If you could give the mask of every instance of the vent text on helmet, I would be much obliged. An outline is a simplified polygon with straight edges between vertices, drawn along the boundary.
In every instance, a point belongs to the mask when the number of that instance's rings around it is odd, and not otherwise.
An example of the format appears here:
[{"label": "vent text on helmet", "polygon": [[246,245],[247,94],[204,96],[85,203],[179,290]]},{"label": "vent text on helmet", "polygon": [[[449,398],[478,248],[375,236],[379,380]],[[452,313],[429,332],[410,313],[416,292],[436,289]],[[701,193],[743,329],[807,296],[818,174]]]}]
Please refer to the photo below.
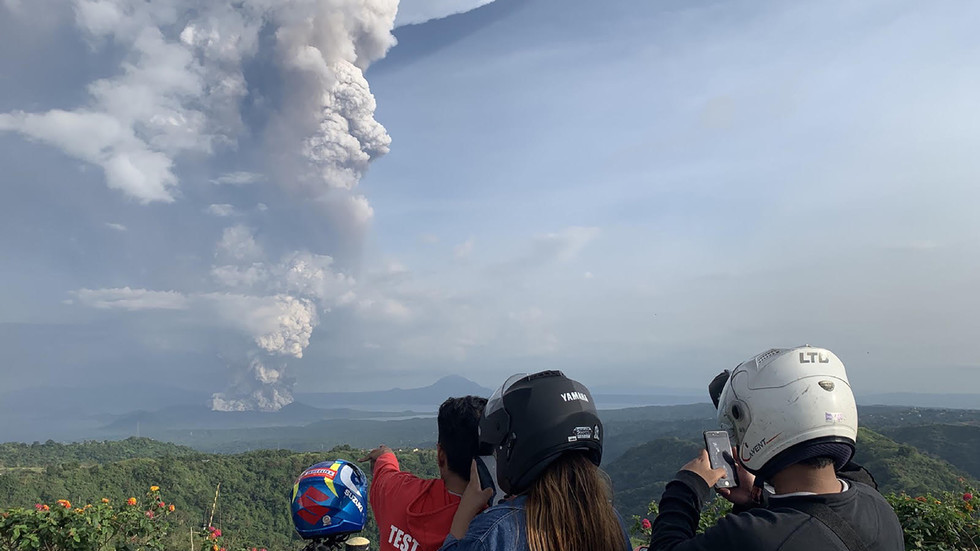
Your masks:
[{"label": "vent text on helmet", "polygon": [[588,397],[585,393],[575,391],[573,392],[561,393],[561,397],[565,402],[576,401],[576,400],[581,401],[588,402],[590,401]]}]

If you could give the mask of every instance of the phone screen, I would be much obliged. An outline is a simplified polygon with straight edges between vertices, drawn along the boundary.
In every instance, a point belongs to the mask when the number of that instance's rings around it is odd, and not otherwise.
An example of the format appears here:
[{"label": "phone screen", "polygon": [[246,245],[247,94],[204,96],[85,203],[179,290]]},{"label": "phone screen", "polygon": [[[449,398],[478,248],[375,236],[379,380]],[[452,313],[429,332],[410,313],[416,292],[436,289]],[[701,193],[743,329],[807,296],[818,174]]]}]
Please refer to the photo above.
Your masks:
[{"label": "phone screen", "polygon": [[737,486],[737,481],[735,471],[733,465],[726,460],[722,453],[728,452],[729,456],[731,455],[731,445],[729,436],[726,431],[704,431],[705,446],[708,453],[711,468],[716,468],[723,467],[726,471],[726,477],[719,479],[715,486],[717,488],[729,488]]}]

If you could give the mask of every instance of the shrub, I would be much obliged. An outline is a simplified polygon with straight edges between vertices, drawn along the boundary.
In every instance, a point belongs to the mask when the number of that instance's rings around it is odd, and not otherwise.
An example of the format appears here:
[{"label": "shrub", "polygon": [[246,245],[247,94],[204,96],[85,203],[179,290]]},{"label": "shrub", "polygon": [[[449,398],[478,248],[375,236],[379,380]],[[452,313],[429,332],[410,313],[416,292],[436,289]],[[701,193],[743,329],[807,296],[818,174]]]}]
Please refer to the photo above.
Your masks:
[{"label": "shrub", "polygon": [[[0,549],[23,551],[161,551],[165,549],[182,548],[194,540],[194,548],[203,551],[227,551],[225,537],[219,529],[209,526],[191,535],[191,530],[183,526],[176,514],[176,506],[163,500],[158,486],[152,486],[143,499],[132,497],[121,500],[117,507],[107,498],[102,498],[99,503],[74,508],[69,500],[61,499],[52,504],[38,503],[32,508],[13,508],[0,512]],[[238,547],[243,550],[259,551],[255,548]]]},{"label": "shrub", "polygon": [[[935,495],[929,494],[915,497],[902,493],[890,493],[884,497],[894,509],[903,528],[906,550],[949,551],[980,550],[980,496],[972,486],[964,486],[962,492],[943,492]],[[656,517],[658,506],[656,501],[649,503],[647,520],[634,515],[631,533],[634,544],[647,545],[650,537],[650,527],[648,523]],[[702,532],[731,510],[731,503],[717,497],[702,510],[698,531]]]}]

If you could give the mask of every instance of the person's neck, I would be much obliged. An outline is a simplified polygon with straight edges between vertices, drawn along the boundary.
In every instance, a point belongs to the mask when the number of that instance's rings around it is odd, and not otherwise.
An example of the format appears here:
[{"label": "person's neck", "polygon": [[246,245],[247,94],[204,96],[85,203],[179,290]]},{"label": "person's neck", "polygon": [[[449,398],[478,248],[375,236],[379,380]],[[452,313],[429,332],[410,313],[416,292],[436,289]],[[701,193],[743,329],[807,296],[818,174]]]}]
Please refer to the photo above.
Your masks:
[{"label": "person's neck", "polygon": [[462,495],[468,483],[467,481],[457,474],[448,470],[441,475],[447,490],[448,491],[453,494]]},{"label": "person's neck", "polygon": [[833,464],[822,467],[812,467],[799,464],[794,464],[773,475],[770,481],[777,495],[789,494],[800,492],[808,492],[816,494],[830,494],[842,492],[842,486],[836,475]]}]

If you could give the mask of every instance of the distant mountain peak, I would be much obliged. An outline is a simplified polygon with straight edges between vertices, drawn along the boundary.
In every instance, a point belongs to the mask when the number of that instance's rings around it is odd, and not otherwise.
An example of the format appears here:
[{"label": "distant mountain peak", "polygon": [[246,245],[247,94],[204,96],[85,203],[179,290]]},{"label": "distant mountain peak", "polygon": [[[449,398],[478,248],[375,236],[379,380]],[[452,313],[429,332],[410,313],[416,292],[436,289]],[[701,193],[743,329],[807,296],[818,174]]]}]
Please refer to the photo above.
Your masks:
[{"label": "distant mountain peak", "polygon": [[425,388],[447,391],[452,394],[468,394],[489,397],[492,391],[461,375],[455,374],[450,374],[440,378],[432,385]]}]

